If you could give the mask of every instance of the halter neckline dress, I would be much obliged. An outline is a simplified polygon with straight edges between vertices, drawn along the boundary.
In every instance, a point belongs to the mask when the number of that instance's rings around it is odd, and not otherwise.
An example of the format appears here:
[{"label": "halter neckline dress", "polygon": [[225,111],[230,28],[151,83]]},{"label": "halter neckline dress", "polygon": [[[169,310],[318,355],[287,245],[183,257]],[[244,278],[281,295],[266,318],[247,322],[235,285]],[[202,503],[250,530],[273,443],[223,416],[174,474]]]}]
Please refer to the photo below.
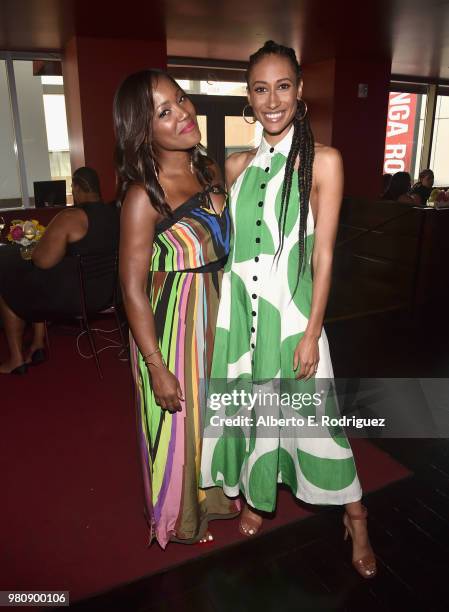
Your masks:
[{"label": "halter neckline dress", "polygon": [[[313,283],[311,262],[314,240],[314,221],[310,208],[307,220],[305,265],[296,291],[298,276],[299,197],[297,171],[294,172],[283,238],[283,248],[276,266],[274,259],[279,243],[279,217],[285,168],[293,137],[293,127],[278,144],[272,146],[263,138],[253,159],[230,189],[231,249],[223,277],[215,340],[210,391],[245,387],[253,392],[287,389],[291,392],[314,393],[319,378],[323,392],[319,408],[304,407],[292,414],[340,416],[333,391],[333,373],[328,344],[324,329],[319,340],[320,359],[316,376],[308,381],[296,381],[292,367],[294,351],[306,328],[311,310]],[[313,504],[343,504],[361,499],[361,490],[350,445],[340,427],[320,428],[320,435],[303,435],[299,429],[257,427],[258,416],[271,414],[265,402],[260,402],[244,414],[254,417],[252,424],[232,425],[221,424],[212,418],[218,414],[229,417],[243,412],[234,405],[211,409],[209,401],[203,445],[201,487],[221,486],[228,496],[235,498],[241,491],[250,505],[260,510],[271,512],[275,509],[278,483],[286,484],[297,498]]]}]

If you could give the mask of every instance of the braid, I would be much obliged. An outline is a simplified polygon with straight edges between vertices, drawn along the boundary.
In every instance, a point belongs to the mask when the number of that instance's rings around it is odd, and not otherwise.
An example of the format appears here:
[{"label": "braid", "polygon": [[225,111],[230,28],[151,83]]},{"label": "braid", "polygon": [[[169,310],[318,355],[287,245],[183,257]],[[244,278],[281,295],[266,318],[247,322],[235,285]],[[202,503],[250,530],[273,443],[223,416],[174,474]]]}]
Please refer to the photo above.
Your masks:
[{"label": "braid", "polygon": [[292,141],[292,145],[290,149],[286,164],[282,189],[280,213],[278,223],[279,241],[279,245],[275,255],[279,260],[279,258],[283,248],[286,222],[292,182],[293,177],[294,165],[299,152],[299,145],[300,141],[299,136],[299,122],[294,121],[294,132]]},{"label": "braid", "polygon": [[[306,239],[309,204],[312,182],[312,175],[314,156],[314,139],[307,112],[307,108],[303,102],[298,101],[298,106],[293,123],[294,129],[291,147],[287,158],[282,189],[280,212],[278,221],[279,239],[279,245],[275,255],[278,261],[284,245],[284,239],[291,188],[295,162],[299,158],[298,178],[299,206],[300,217],[298,242],[299,256],[298,277],[293,294],[296,292],[304,265],[307,258]],[[267,55],[276,55],[288,58],[292,64],[296,73],[298,84],[302,79],[302,70],[295,53],[294,49],[280,45],[269,39],[260,49],[250,56],[246,79],[248,84],[251,70],[256,63]]]},{"label": "braid", "polygon": [[307,220],[309,209],[309,202],[312,183],[312,175],[314,156],[314,139],[309,120],[307,114],[302,120],[298,120],[300,124],[300,165],[298,171],[298,181],[300,205],[299,251],[299,272],[301,272],[307,256],[306,249],[306,242]]}]

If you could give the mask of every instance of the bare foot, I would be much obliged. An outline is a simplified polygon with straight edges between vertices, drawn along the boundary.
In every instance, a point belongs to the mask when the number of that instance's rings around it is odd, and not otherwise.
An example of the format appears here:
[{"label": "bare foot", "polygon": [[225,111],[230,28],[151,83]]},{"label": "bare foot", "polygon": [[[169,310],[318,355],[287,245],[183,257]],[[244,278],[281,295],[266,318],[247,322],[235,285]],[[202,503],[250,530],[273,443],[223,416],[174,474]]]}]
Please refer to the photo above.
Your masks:
[{"label": "bare foot", "polygon": [[206,531],[205,535],[199,541],[200,544],[205,544],[210,543],[214,541],[214,538],[210,531]]},{"label": "bare foot", "polygon": [[254,512],[245,504],[245,506],[241,514],[239,525],[239,529],[242,534],[250,537],[256,535],[259,531],[262,525],[263,519],[258,513]]}]

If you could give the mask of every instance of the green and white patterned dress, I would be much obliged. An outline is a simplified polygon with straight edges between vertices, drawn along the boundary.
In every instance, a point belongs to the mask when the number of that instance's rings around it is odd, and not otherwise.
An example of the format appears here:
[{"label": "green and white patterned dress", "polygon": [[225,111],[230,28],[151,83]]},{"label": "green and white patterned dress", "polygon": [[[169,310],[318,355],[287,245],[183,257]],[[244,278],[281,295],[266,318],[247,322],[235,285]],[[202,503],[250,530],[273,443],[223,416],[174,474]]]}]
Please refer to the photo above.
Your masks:
[{"label": "green and white patterned dress", "polygon": [[[314,224],[311,209],[307,215],[306,262],[296,291],[298,263],[299,197],[296,170],[293,178],[282,252],[278,261],[273,258],[279,243],[278,222],[286,160],[291,146],[293,129],[274,148],[263,139],[253,160],[230,189],[230,208],[232,223],[231,250],[223,278],[216,332],[210,386],[210,391],[244,387],[257,393],[262,390],[314,392],[318,378],[324,391],[319,407],[302,407],[298,414],[307,414],[339,416],[333,393],[333,374],[327,339],[324,330],[319,340],[320,359],[316,379],[296,381],[292,367],[294,351],[306,328],[311,309],[312,293],[311,258],[314,240]],[[350,446],[341,428],[322,427],[320,436],[307,430],[278,427],[270,428],[257,426],[258,416],[275,413],[262,402],[245,413],[254,417],[253,422],[242,426],[212,425],[212,417],[218,413],[209,406],[204,432],[201,483],[202,488],[220,485],[228,496],[233,497],[242,492],[250,505],[262,511],[273,511],[276,505],[277,483],[286,484],[296,497],[313,504],[343,504],[361,499],[361,490]],[[218,412],[228,417],[242,413],[241,406],[230,405]]]}]

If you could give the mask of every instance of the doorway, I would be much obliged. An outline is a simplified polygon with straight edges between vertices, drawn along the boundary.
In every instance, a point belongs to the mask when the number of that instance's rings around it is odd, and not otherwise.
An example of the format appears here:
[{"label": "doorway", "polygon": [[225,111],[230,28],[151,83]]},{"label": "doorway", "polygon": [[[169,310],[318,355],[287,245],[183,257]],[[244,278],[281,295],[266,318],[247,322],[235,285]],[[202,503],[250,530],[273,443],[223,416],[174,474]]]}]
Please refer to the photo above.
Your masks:
[{"label": "doorway", "polygon": [[[249,124],[244,121],[242,114],[244,108],[247,104],[247,98],[242,96],[188,94],[195,107],[202,136],[202,143],[207,149],[209,156],[215,160],[224,174],[224,163],[227,156],[234,152],[252,149],[259,145],[262,129],[259,124]],[[251,118],[251,113],[247,111],[246,115]]]}]

